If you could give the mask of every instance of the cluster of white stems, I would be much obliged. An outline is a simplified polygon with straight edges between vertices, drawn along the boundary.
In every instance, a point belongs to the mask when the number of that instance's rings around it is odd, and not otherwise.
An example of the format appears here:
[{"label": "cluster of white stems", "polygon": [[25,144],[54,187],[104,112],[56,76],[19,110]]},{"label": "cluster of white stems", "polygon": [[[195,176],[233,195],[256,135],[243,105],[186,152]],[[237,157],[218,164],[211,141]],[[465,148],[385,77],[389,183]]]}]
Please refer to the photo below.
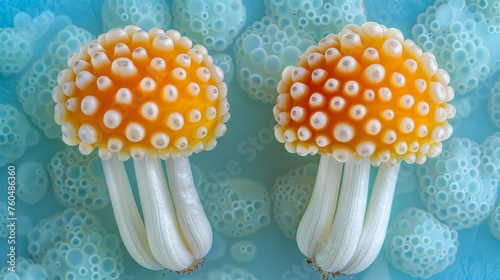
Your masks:
[{"label": "cluster of white stems", "polygon": [[401,162],[392,161],[381,163],[374,183],[369,202],[368,197],[371,165],[368,157],[360,160],[349,159],[344,163],[339,161],[332,155],[321,155],[317,178],[310,201],[299,226],[296,238],[299,249],[307,258],[313,260],[319,269],[323,272],[331,273],[353,274],[363,271],[375,260],[379,253],[384,241],[389,220],[394,193]]},{"label": "cluster of white stems", "polygon": [[195,187],[188,158],[184,155],[177,158],[170,157],[165,160],[168,177],[168,186],[160,158],[145,157],[133,160],[144,220],[142,219],[135,201],[129,180],[123,162],[115,155],[110,158],[102,160],[103,167],[115,217],[123,243],[134,260],[144,267],[153,270],[167,269],[180,272],[189,272],[194,270],[211,248],[213,235],[210,224],[203,209]]}]

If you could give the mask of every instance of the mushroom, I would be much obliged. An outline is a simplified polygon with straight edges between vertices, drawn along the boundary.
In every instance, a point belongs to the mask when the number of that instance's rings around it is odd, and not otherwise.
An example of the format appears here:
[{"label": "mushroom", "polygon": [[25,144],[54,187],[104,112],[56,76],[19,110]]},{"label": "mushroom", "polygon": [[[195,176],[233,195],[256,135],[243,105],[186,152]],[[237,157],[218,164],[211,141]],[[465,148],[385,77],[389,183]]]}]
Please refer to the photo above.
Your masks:
[{"label": "mushroom", "polygon": [[[382,246],[388,224],[394,192],[401,161],[423,163],[427,157],[434,157],[440,154],[442,147],[441,141],[448,139],[452,133],[452,126],[446,121],[455,115],[455,108],[448,103],[454,96],[454,90],[447,85],[450,81],[449,75],[437,65],[435,57],[429,53],[422,53],[421,49],[410,40],[405,40],[400,30],[369,22],[361,26],[349,24],[336,34],[331,34],[322,39],[317,46],[311,46],[298,59],[298,66],[289,66],[285,68],[277,88],[279,95],[273,111],[277,124],[274,129],[277,140],[285,144],[287,151],[301,155],[316,154],[321,155],[315,186],[308,206],[299,225],[296,238],[299,249],[324,275],[353,274],[363,271],[374,261]],[[370,164],[379,167],[368,203]]]},{"label": "mushroom", "polygon": [[[147,32],[136,26],[130,25],[123,29],[115,28],[80,48],[80,52],[68,57],[69,68],[60,72],[57,78],[58,85],[54,88],[52,93],[55,103],[55,120],[61,127],[64,142],[69,145],[78,145],[81,153],[88,154],[97,148],[103,167],[118,228],[125,246],[132,257],[145,268],[156,270],[164,268],[181,272],[190,272],[196,269],[212,246],[212,231],[196,191],[188,158],[190,154],[213,149],[216,145],[216,138],[222,136],[226,130],[225,122],[229,119],[226,85],[223,81],[223,71],[216,66],[204,47],[200,45],[192,46],[192,41],[175,30],[164,31],[154,27]],[[144,219],[144,223],[135,203],[130,183],[123,162],[132,156]],[[169,181],[167,186],[161,160],[165,160]]]}]

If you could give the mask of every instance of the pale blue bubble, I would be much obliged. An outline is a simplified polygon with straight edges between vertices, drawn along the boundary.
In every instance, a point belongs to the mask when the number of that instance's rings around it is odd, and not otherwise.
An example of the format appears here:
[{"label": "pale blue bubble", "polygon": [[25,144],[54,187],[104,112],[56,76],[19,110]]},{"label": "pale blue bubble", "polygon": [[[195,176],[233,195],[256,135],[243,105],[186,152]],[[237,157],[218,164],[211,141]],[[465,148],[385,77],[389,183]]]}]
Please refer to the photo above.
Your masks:
[{"label": "pale blue bubble", "polygon": [[417,175],[420,179],[419,193],[423,203],[427,206],[427,210],[434,214],[443,222],[455,230],[477,226],[487,218],[493,209],[497,198],[498,184],[493,174],[485,173],[484,165],[485,149],[469,139],[455,137],[444,143],[441,157],[428,159],[426,163],[418,167]]},{"label": "pale blue bubble", "polygon": [[47,272],[48,279],[64,279],[68,277],[76,279],[88,279],[90,272],[100,279],[118,279],[123,270],[123,256],[119,244],[119,239],[116,235],[108,233],[102,226],[95,216],[84,210],[77,210],[69,208],[63,212],[43,220],[30,230],[28,234],[28,251],[35,261],[43,265]]},{"label": "pale blue bubble", "polygon": [[248,93],[251,98],[259,100],[265,103],[274,103],[277,95],[276,87],[277,81],[281,80],[281,73],[284,68],[289,65],[295,65],[297,57],[308,47],[313,44],[313,38],[307,33],[303,31],[298,31],[292,26],[288,26],[282,29],[277,25],[271,22],[270,18],[265,17],[259,21],[255,22],[236,40],[234,48],[237,75],[240,86]]},{"label": "pale blue bubble", "polygon": [[454,262],[458,247],[458,233],[454,230],[450,230],[448,226],[439,222],[432,214],[423,210],[411,207],[403,210],[392,220],[389,226],[384,247],[387,259],[392,263],[395,268],[415,278],[429,278],[435,274],[444,270]]},{"label": "pale blue bubble", "polygon": [[88,155],[82,155],[79,150],[73,147],[68,147],[56,153],[52,158],[48,166],[49,173],[52,183],[54,194],[58,202],[68,207],[72,207],[92,211],[97,211],[107,206],[110,201],[106,183],[102,171],[100,159],[96,153]]},{"label": "pale blue bubble", "polygon": [[45,195],[47,191],[49,183],[48,177],[44,167],[39,162],[33,161],[30,161],[23,163],[18,167],[17,174],[18,179],[17,182],[17,192],[19,199],[26,203],[33,205],[42,199]]},{"label": "pale blue bubble", "polygon": [[106,32],[111,29],[118,27],[122,28],[131,24],[136,25],[145,30],[148,30],[155,27],[167,30],[172,26],[170,26],[172,19],[169,6],[163,0],[141,1],[128,1],[106,0],[102,5],[101,16],[103,23],[103,31]]},{"label": "pale blue bubble", "polygon": [[[192,39],[196,43],[203,43],[208,50],[222,51],[232,44],[236,36],[244,26],[246,19],[246,9],[241,0],[226,0],[222,1],[208,0],[191,0],[187,1],[177,0],[172,1],[172,12],[176,14],[184,14],[187,16],[181,17],[173,17],[173,24],[175,28]],[[204,40],[210,36],[212,40]]]},{"label": "pale blue bubble", "polygon": [[316,164],[308,164],[291,170],[283,176],[276,179],[271,195],[273,202],[273,216],[275,221],[283,232],[284,236],[291,239],[295,239],[298,226],[308,204],[314,185],[318,167]]},{"label": "pale blue bubble", "polygon": [[4,166],[15,161],[23,156],[27,148],[38,144],[40,137],[38,131],[35,130],[28,121],[25,115],[18,111],[15,107],[8,105],[0,104],[0,166]]}]

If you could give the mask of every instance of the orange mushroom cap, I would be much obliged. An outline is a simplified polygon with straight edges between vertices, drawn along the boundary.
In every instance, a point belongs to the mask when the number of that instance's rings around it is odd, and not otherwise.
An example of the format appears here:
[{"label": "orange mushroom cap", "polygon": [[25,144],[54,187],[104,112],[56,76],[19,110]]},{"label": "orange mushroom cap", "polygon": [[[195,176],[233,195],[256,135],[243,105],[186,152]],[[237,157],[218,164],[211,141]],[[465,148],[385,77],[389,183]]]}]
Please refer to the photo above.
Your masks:
[{"label": "orange mushroom cap", "polygon": [[227,85],[223,82],[223,71],[216,66],[204,47],[200,45],[192,46],[192,41],[175,30],[164,31],[155,27],[147,32],[131,24],[123,29],[115,28],[101,35],[95,40],[81,47],[80,52],[72,55],[68,60],[69,69],[62,70],[57,77],[58,86],[53,89],[53,98],[56,103],[55,112],[55,121],[62,126],[63,141],[69,145],[79,145],[81,153],[87,154],[98,147],[101,158],[108,158],[114,153],[118,153],[121,159],[127,159],[131,155],[135,158],[159,155],[162,159],[171,156],[187,155],[216,147],[216,137],[222,136],[226,130],[225,123],[228,119]]},{"label": "orange mushroom cap", "polygon": [[402,33],[396,29],[383,26],[373,22],[369,22],[361,26],[348,25],[337,34],[331,34],[322,39],[317,46],[310,47],[298,59],[298,66],[289,66],[282,72],[282,79],[278,85],[279,96],[273,111],[276,120],[275,133],[277,140],[285,144],[287,150],[301,155],[312,154],[333,154],[340,162],[353,158],[370,157],[371,163],[375,165],[385,162],[405,161],[423,163],[427,157],[437,156],[441,151],[442,141],[450,137],[453,129],[447,120],[455,115],[455,108],[447,102],[453,99],[454,91],[448,84],[450,80],[448,73],[438,67],[435,57],[430,53],[424,53],[412,40],[404,40]]}]

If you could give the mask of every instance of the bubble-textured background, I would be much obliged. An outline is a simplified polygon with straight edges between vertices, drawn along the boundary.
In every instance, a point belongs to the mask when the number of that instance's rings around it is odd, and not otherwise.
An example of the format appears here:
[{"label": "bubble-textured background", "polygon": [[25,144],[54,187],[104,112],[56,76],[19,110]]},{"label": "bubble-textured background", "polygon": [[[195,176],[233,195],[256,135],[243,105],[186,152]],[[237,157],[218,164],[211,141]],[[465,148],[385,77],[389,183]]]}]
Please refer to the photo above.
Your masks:
[{"label": "bubble-textured background", "polygon": [[[451,102],[457,109],[457,116],[450,122],[454,127],[453,137],[444,143],[442,155],[421,165],[405,163],[400,172],[392,211],[389,235],[380,256],[365,272],[339,279],[496,279],[500,273],[500,207],[498,196],[500,177],[500,26],[500,3],[495,0],[246,0],[159,0],[147,1],[131,0],[7,0],[0,3],[0,185],[6,186],[8,165],[15,165],[17,173],[17,275],[8,274],[5,267],[9,217],[6,188],[0,188],[0,269],[0,279],[117,279],[128,280],[151,279],[320,279],[319,275],[306,263],[295,242],[296,229],[306,207],[314,185],[319,156],[300,157],[289,153],[275,140],[272,107],[277,96],[276,85],[285,66],[293,64],[301,53],[329,32],[336,32],[345,24],[372,21],[398,28],[425,51],[433,51],[441,67],[449,72],[457,97]],[[67,57],[84,43],[112,27],[123,26],[133,23],[143,27],[177,28],[195,42],[205,44],[214,61],[225,73],[231,117],[227,124],[227,132],[214,150],[193,155],[190,159],[199,195],[213,228],[214,244],[202,267],[190,275],[145,270],[131,258],[120,240],[97,153],[83,157],[75,147],[67,147],[60,139],[60,128],[54,123],[52,93],[58,71],[65,68]],[[126,167],[138,202],[132,162],[127,162]]]}]

